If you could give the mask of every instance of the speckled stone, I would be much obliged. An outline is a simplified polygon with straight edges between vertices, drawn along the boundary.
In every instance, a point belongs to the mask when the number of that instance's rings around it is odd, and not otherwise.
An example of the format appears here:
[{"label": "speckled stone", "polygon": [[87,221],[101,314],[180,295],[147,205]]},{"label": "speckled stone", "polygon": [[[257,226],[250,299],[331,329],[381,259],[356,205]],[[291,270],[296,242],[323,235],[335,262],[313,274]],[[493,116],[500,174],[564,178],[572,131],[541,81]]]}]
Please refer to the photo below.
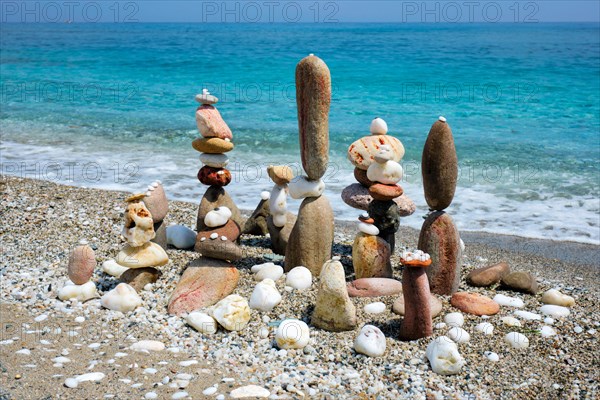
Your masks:
[{"label": "speckled stone", "polygon": [[235,204],[230,196],[224,188],[217,186],[212,186],[207,189],[201,201],[198,210],[196,229],[197,231],[201,231],[205,229],[204,218],[207,213],[218,207],[224,206],[229,208],[232,213],[231,219],[235,221],[240,226],[244,226],[244,221],[238,208]]}]

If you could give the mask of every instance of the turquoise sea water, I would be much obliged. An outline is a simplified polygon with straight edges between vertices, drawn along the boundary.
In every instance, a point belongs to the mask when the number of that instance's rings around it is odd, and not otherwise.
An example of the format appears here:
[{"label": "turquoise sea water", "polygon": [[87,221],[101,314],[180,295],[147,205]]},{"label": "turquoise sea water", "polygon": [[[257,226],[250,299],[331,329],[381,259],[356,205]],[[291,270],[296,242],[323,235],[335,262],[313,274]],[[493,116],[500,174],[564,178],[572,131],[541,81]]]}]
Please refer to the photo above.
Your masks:
[{"label": "turquoise sea water", "polygon": [[0,75],[2,83],[0,116],[2,172],[80,185],[139,191],[154,179],[162,179],[171,198],[198,201],[204,190],[195,177],[200,162],[190,143],[196,136],[194,95],[205,86],[221,99],[217,106],[234,133],[235,150],[229,154],[234,181],[228,188],[243,208],[253,209],[261,191],[270,189],[265,169],[270,163],[299,163],[294,77],[295,63],[311,52],[325,60],[331,70],[333,94],[330,116],[331,167],[326,176],[327,193],[339,218],[354,218],[358,212],[342,203],[339,192],[353,181],[351,164],[344,158],[349,143],[368,133],[370,120],[378,115],[387,121],[391,134],[404,142],[405,192],[418,204],[418,211],[401,222],[418,228],[426,211],[420,180],[420,156],[430,125],[443,114],[453,128],[461,169],[459,184],[450,212],[462,230],[479,230],[527,236],[600,243],[600,30],[597,24],[403,24],[391,25],[369,24],[264,24],[128,24],[2,24],[1,31]]}]

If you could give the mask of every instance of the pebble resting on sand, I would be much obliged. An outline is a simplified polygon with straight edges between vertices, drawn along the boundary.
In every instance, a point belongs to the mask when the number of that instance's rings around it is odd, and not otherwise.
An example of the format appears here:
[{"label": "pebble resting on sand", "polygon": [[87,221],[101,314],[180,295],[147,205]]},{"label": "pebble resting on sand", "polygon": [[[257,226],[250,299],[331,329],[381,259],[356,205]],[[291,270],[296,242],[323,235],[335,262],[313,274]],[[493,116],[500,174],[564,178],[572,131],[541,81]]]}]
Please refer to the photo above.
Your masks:
[{"label": "pebble resting on sand", "polygon": [[319,276],[322,264],[330,258],[334,235],[333,231],[334,225],[333,211],[327,198],[321,195],[325,186],[321,179],[326,171],[329,158],[329,137],[328,116],[331,97],[331,81],[329,69],[321,59],[311,54],[300,61],[296,68],[296,99],[297,103],[300,149],[303,168],[307,176],[295,178],[290,184],[296,186],[293,192],[300,198],[304,198],[300,206],[297,218],[289,237],[285,252],[285,268],[287,272],[297,266],[306,266],[314,276]]},{"label": "pebble resting on sand", "polygon": [[432,263],[427,271],[431,292],[440,295],[450,295],[457,291],[460,278],[461,256],[461,249],[459,233],[451,217],[443,211],[451,204],[455,192],[458,175],[458,161],[451,129],[444,117],[441,117],[432,125],[423,150],[422,159],[422,174],[425,196],[428,205],[433,212],[428,215],[422,226],[418,244],[418,248],[431,255]]}]

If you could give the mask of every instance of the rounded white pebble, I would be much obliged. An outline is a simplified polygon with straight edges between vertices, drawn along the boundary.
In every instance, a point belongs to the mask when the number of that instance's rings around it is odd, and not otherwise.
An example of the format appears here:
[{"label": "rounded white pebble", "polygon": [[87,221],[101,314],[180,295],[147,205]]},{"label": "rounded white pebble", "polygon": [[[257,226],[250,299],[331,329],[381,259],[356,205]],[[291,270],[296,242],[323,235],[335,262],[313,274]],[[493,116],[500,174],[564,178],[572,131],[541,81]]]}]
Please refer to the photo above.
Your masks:
[{"label": "rounded white pebble", "polygon": [[521,299],[514,297],[510,297],[502,294],[498,294],[494,296],[493,300],[501,306],[504,306],[520,308],[524,307],[524,303]]},{"label": "rounded white pebble", "polygon": [[259,338],[260,336],[263,340],[264,339],[268,338],[269,334],[269,329],[266,327],[261,327],[259,331]]},{"label": "rounded white pebble", "polygon": [[307,268],[303,266],[298,266],[288,271],[286,278],[286,285],[298,290],[302,290],[310,288],[312,284],[312,275],[311,271]]},{"label": "rounded white pebble", "polygon": [[501,320],[505,325],[517,327],[521,327],[521,325],[520,321],[513,317],[508,316],[510,317],[505,317],[501,318]]},{"label": "rounded white pebble", "polygon": [[386,339],[383,333],[379,328],[372,325],[364,325],[354,342],[354,348],[356,352],[372,357],[378,357],[384,355],[386,348]]},{"label": "rounded white pebble", "polygon": [[446,118],[442,116],[439,116],[439,121],[444,122],[446,122]]},{"label": "rounded white pebble", "polygon": [[210,239],[214,239],[213,240],[218,238],[219,237],[218,233],[215,232],[210,235]]},{"label": "rounded white pebble", "polygon": [[70,388],[74,388],[78,387],[79,382],[77,379],[73,378],[68,378],[64,381],[64,385]]},{"label": "rounded white pebble", "polygon": [[554,336],[557,334],[555,330],[551,327],[546,325],[542,327],[540,331],[541,336],[545,338]]},{"label": "rounded white pebble", "polygon": [[209,396],[215,394],[217,391],[218,390],[217,387],[213,386],[206,388],[203,392],[202,391],[203,395]]},{"label": "rounded white pebble", "polygon": [[489,361],[495,362],[499,361],[499,357],[497,353],[489,351],[486,351],[484,354]]},{"label": "rounded white pebble", "polygon": [[282,298],[273,280],[268,278],[266,278],[256,285],[251,295],[249,302],[249,307],[260,311],[267,312],[271,311],[276,306],[280,303]]},{"label": "rounded white pebble", "polygon": [[550,317],[546,317],[545,319],[544,317],[544,323],[549,324],[547,325],[552,325],[555,321],[554,319]]},{"label": "rounded white pebble", "polygon": [[44,314],[42,314],[35,318],[34,319],[35,322],[40,322],[45,321],[48,317],[48,315]]},{"label": "rounded white pebble", "polygon": [[470,334],[460,327],[454,326],[448,331],[447,336],[452,340],[457,343],[465,343],[469,341],[470,339]]},{"label": "rounded white pebble", "polygon": [[453,312],[453,313],[446,314],[444,318],[444,322],[449,326],[454,327],[459,327],[463,326],[464,322],[464,317],[461,313],[457,312]]},{"label": "rounded white pebble", "polygon": [[558,318],[565,317],[569,316],[570,312],[570,310],[566,307],[555,305],[545,305],[540,308],[540,310],[542,313],[551,317]]},{"label": "rounded white pebble", "polygon": [[145,394],[144,398],[147,399],[157,399],[158,397],[158,395],[154,392],[149,392]]},{"label": "rounded white pebble", "polygon": [[375,236],[379,234],[379,229],[373,224],[368,224],[363,222],[359,222],[358,227],[360,232],[361,232],[365,234]]},{"label": "rounded white pebble", "polygon": [[373,119],[370,126],[370,133],[374,135],[383,135],[387,134],[388,130],[388,127],[386,121],[378,117],[374,119]]},{"label": "rounded white pebble", "polygon": [[523,349],[528,347],[529,345],[529,341],[527,337],[520,333],[516,332],[509,332],[505,337],[505,341],[514,348],[519,349]]},{"label": "rounded white pebble", "polygon": [[541,316],[538,314],[526,311],[520,310],[518,310],[513,313],[518,317],[527,320],[541,320]]},{"label": "rounded white pebble", "polygon": [[110,310],[123,312],[123,313],[131,311],[138,307],[142,304],[142,300],[133,287],[126,283],[119,283],[116,287],[105,294],[101,299],[102,306]]},{"label": "rounded white pebble", "polygon": [[284,272],[282,267],[271,263],[270,265],[266,265],[258,270],[254,277],[255,281],[261,281],[268,278],[275,282],[282,277]]},{"label": "rounded white pebble", "polygon": [[438,330],[443,329],[447,326],[446,323],[442,322],[441,322],[434,324],[434,328]]},{"label": "rounded white pebble", "polygon": [[262,191],[260,195],[262,200],[269,200],[270,196],[270,192],[268,191]]},{"label": "rounded white pebble", "polygon": [[178,399],[182,399],[189,396],[189,394],[187,392],[183,391],[181,392],[176,392],[176,393],[172,395],[172,399],[176,400]]},{"label": "rounded white pebble", "polygon": [[386,305],[382,302],[373,302],[375,303],[366,304],[363,309],[366,313],[371,314],[378,314],[383,313],[386,309]]},{"label": "rounded white pebble", "polygon": [[85,320],[85,318],[81,316],[76,317],[74,320],[76,323],[83,323]]},{"label": "rounded white pebble", "polygon": [[574,332],[577,333],[581,333],[583,330],[584,329],[580,326],[576,326],[574,329]]},{"label": "rounded white pebble", "polygon": [[486,335],[492,335],[494,330],[494,326],[490,323],[486,322],[484,322],[475,326],[475,330],[476,330],[485,334]]},{"label": "rounded white pebble", "polygon": [[308,325],[303,321],[296,319],[287,319],[282,321],[278,327],[275,334],[275,339],[277,344],[280,349],[301,349],[308,345],[310,337],[310,331]]},{"label": "rounded white pebble", "polygon": [[195,311],[190,313],[186,318],[186,322],[200,333],[209,334],[213,334],[217,332],[217,323],[214,318],[205,313]]}]

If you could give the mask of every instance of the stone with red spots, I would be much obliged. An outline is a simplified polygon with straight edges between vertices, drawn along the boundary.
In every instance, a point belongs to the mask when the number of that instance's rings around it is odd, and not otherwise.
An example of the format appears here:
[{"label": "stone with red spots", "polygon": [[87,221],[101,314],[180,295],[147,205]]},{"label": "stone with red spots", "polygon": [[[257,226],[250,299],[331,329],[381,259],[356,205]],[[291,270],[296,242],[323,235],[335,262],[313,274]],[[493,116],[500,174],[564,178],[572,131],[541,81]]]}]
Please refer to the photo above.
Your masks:
[{"label": "stone with red spots", "polygon": [[404,155],[405,151],[403,145],[399,139],[389,135],[372,135],[370,136],[366,136],[353,142],[349,147],[347,155],[348,159],[355,167],[366,171],[374,160],[374,156],[378,153],[381,146],[386,144],[390,147],[392,155],[392,160],[396,162],[400,161]]}]

